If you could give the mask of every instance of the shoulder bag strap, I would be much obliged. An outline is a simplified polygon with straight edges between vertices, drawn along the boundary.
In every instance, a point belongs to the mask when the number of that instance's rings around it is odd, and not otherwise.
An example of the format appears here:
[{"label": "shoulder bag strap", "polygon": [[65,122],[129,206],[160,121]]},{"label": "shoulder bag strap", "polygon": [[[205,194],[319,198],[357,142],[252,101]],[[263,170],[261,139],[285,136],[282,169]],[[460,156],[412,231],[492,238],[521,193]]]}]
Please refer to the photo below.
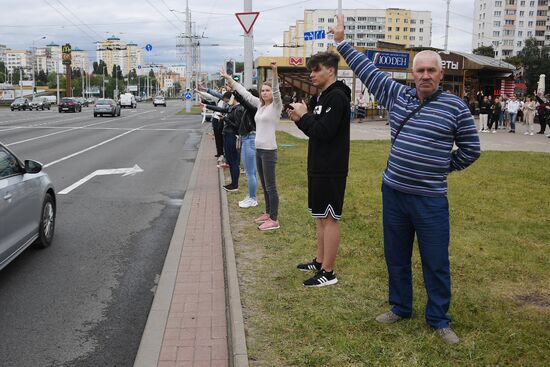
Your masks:
[{"label": "shoulder bag strap", "polygon": [[393,146],[396,140],[402,129],[409,119],[413,116],[419,111],[426,105],[430,102],[435,101],[442,92],[441,90],[437,90],[430,98],[427,98],[408,115],[405,118],[401,123],[397,129],[395,136],[392,141],[392,146]]}]

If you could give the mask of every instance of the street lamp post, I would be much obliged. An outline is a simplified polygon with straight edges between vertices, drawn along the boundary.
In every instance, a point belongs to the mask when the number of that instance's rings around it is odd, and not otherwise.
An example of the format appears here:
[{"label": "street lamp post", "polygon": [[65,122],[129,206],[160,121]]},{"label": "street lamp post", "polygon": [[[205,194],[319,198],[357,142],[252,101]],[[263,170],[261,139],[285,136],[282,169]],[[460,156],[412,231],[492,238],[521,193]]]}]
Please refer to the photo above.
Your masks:
[{"label": "street lamp post", "polygon": [[102,74],[103,78],[103,82],[102,89],[103,90],[102,95],[103,100],[105,97],[105,66],[104,64]]}]

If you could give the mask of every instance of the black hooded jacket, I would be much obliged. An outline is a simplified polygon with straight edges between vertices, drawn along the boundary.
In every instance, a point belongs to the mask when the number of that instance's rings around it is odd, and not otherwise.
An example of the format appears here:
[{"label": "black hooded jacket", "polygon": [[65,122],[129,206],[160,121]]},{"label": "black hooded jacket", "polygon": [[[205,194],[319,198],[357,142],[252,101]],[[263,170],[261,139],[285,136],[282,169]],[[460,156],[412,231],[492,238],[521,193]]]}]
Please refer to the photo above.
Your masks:
[{"label": "black hooded jacket", "polygon": [[308,176],[315,177],[346,177],[348,173],[350,141],[350,110],[351,90],[343,82],[337,81],[324,90],[319,98],[312,97],[308,111],[295,125],[309,137],[308,152]]}]

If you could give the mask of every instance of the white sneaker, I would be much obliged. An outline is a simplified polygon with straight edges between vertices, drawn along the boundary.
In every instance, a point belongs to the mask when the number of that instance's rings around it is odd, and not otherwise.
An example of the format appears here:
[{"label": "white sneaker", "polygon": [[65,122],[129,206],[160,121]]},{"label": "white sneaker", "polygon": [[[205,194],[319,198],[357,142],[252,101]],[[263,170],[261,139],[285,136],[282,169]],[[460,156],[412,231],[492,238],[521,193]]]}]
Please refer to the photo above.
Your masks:
[{"label": "white sneaker", "polygon": [[240,208],[245,208],[254,207],[258,206],[258,202],[255,199],[248,197],[238,203]]},{"label": "white sneaker", "polygon": [[524,135],[528,135],[530,133],[526,132],[525,131]]},{"label": "white sneaker", "polygon": [[535,134],[532,132],[528,135],[533,136]]},{"label": "white sneaker", "polygon": [[224,156],[222,155],[220,155],[217,160],[219,162],[223,162],[224,160]]},{"label": "white sneaker", "polygon": [[493,135],[494,134],[498,132],[496,130],[492,130]]}]

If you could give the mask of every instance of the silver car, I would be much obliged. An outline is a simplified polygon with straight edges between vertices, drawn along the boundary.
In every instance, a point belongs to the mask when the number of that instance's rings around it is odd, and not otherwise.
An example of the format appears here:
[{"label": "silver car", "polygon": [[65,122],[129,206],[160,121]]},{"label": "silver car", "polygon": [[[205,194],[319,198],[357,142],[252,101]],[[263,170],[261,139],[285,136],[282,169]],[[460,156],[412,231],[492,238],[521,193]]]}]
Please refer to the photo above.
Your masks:
[{"label": "silver car", "polygon": [[121,112],[120,106],[115,100],[111,99],[98,99],[95,104],[93,113],[96,118],[98,115],[103,116],[104,114],[108,114],[114,117],[116,116],[120,116]]},{"label": "silver car", "polygon": [[53,242],[56,211],[56,198],[52,182],[46,173],[42,171],[42,165],[36,161],[26,160],[22,163],[13,153],[0,143],[0,270],[4,267],[29,246],[33,244],[39,248],[46,248]]}]

